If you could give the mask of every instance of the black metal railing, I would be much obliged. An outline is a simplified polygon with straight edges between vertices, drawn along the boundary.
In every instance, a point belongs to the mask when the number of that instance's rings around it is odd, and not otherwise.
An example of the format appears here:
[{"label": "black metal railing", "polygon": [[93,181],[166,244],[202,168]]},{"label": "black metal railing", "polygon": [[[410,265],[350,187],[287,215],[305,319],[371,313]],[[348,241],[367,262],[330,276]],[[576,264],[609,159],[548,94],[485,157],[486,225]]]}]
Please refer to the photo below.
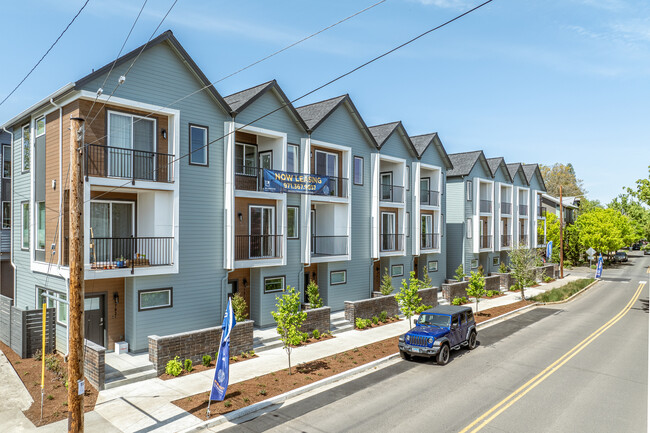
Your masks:
[{"label": "black metal railing", "polygon": [[522,244],[527,245],[528,243],[528,235],[520,235],[519,238],[519,242],[520,246]]},{"label": "black metal railing", "polygon": [[501,213],[506,215],[510,215],[512,211],[512,204],[508,202],[502,202],[501,205]]},{"label": "black metal railing", "polygon": [[235,235],[235,260],[263,259],[266,258],[282,258],[282,245],[283,235]]},{"label": "black metal railing", "polygon": [[511,247],[512,245],[512,239],[511,235],[501,235],[501,247]]},{"label": "black metal railing", "polygon": [[385,234],[381,233],[380,236],[380,250],[383,252],[398,251],[402,251],[404,248],[403,239],[404,241],[404,234]]},{"label": "black metal railing", "polygon": [[492,247],[492,236],[490,235],[483,235],[479,237],[480,244],[479,248],[483,249],[490,248]]},{"label": "black metal railing", "polygon": [[439,249],[439,240],[440,236],[439,233],[421,233],[421,250],[435,249]]},{"label": "black metal railing", "polygon": [[521,205],[521,203],[518,207],[519,213],[519,215],[523,216],[527,216],[528,214],[528,206],[526,205]]},{"label": "black metal railing", "polygon": [[428,190],[421,190],[421,197],[420,201],[421,205],[435,206],[439,206],[440,200],[440,194],[438,191]]},{"label": "black metal railing", "polygon": [[[264,176],[263,172],[264,168],[249,166],[240,166],[235,167],[235,188],[239,190],[256,191],[265,191]],[[326,176],[328,180],[326,185],[317,185],[319,192],[313,195],[347,198],[348,194],[348,178],[321,175],[316,176]],[[284,172],[284,173],[295,176],[310,176],[304,173]],[[309,193],[309,191],[304,192]]]},{"label": "black metal railing", "polygon": [[492,212],[492,201],[488,200],[485,200],[481,199],[480,202],[480,212],[483,213],[488,213]]},{"label": "black metal railing", "polygon": [[341,235],[339,236],[311,236],[311,250],[312,256],[325,256],[348,255],[348,235]]},{"label": "black metal railing", "polygon": [[134,184],[136,180],[141,180],[170,183],[174,182],[173,167],[174,155],[170,154],[94,144],[86,144],[84,158],[84,172],[86,179],[90,176],[131,179]]},{"label": "black metal railing", "polygon": [[398,203],[404,203],[404,187],[400,186],[385,184],[380,184],[380,201]]},{"label": "black metal railing", "polygon": [[95,237],[90,239],[90,264],[92,269],[110,269],[131,268],[132,274],[135,267],[145,267],[173,265],[173,237]]},{"label": "black metal railing", "polygon": [[[346,178],[330,176],[327,176],[328,178],[327,185],[321,189],[321,193],[314,195],[324,196],[328,196],[344,198],[348,197],[348,179]],[[319,176],[325,176],[327,175],[316,175]]]},{"label": "black metal railing", "polygon": [[545,218],[546,217],[546,213],[547,209],[543,207],[539,206],[541,207],[538,207],[537,216]]}]

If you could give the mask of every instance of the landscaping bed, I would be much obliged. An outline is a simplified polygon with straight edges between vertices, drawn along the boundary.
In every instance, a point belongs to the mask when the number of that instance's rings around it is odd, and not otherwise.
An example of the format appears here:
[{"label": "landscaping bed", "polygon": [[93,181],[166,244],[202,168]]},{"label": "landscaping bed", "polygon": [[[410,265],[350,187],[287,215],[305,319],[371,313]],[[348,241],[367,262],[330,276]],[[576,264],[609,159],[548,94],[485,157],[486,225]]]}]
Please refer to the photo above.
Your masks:
[{"label": "landscaping bed", "polygon": [[[50,370],[46,368],[45,373],[45,383],[43,405],[43,419],[40,418],[41,386],[41,361],[34,358],[28,358],[22,359],[7,346],[0,341],[0,349],[7,358],[30,394],[34,402],[23,414],[37,427],[68,418],[67,403],[67,392],[64,379]],[[93,411],[98,393],[96,389],[91,386],[88,380],[85,379],[84,412]],[[67,372],[67,364],[60,355],[53,355],[57,360],[61,371]]]},{"label": "landscaping bed", "polygon": [[480,302],[479,305],[479,311],[475,315],[475,319],[476,323],[480,323],[487,320],[497,317],[509,312],[514,311],[518,309],[534,303],[536,303],[532,301],[528,300],[520,301],[514,303],[496,307],[494,307],[484,310],[480,310]]},{"label": "landscaping bed", "polygon": [[400,321],[401,320],[397,315],[392,317],[387,317],[382,320],[378,318],[376,322],[373,317],[373,319],[364,319],[358,318],[356,319],[355,328],[357,330],[364,330],[378,327],[386,325],[391,323]]},{"label": "landscaping bed", "polygon": [[530,299],[538,302],[542,302],[546,303],[551,302],[557,302],[565,300],[581,290],[594,281],[593,277],[584,279],[574,280],[560,287],[552,289],[546,292],[540,294]]},{"label": "landscaping bed", "polygon": [[[200,372],[207,370],[214,369],[216,365],[216,361],[213,359],[208,366],[201,363],[192,366],[192,371],[187,371],[184,367],[178,376],[174,376],[168,373],[164,373],[158,378],[165,380],[173,379],[177,377],[181,377]],[[253,351],[248,353],[244,353],[237,355],[231,356],[228,364],[233,364],[242,362],[246,360],[251,359],[258,357]],[[182,365],[183,361],[179,359]]]}]

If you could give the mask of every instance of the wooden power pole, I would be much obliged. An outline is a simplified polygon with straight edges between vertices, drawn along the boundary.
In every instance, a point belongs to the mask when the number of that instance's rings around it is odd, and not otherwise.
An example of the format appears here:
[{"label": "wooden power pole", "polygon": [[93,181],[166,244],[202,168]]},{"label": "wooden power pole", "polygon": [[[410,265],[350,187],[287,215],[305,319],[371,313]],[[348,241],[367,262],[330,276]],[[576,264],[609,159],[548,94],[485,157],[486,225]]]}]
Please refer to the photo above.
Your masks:
[{"label": "wooden power pole", "polygon": [[84,427],[84,381],[84,268],[84,260],[83,187],[82,161],[84,136],[83,118],[71,118],[70,133],[70,192],[69,215],[69,267],[70,271],[69,288],[69,343],[68,366],[68,432],[84,432]]},{"label": "wooden power pole", "polygon": [[561,184],[559,188],[560,192],[560,222],[559,226],[560,248],[560,278],[564,278],[563,271],[563,215],[562,192],[562,188]]}]

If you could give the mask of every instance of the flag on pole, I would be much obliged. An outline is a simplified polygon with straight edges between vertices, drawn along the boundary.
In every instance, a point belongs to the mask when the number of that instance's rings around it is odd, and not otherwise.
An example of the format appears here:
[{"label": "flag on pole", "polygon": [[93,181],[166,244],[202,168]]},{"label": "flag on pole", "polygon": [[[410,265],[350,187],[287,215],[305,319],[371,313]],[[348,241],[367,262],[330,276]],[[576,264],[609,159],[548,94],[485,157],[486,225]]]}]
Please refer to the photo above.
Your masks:
[{"label": "flag on pole", "polygon": [[231,299],[229,298],[222,326],[222,334],[221,339],[212,387],[210,395],[210,401],[223,401],[225,397],[228,385],[229,377],[229,358],[230,334],[236,323],[232,307]]},{"label": "flag on pole", "polygon": [[550,261],[552,253],[553,241],[549,241],[547,244],[546,253],[546,259]]},{"label": "flag on pole", "polygon": [[596,279],[601,278],[603,267],[603,259],[602,254],[599,254],[596,271],[596,275],[595,277]]}]

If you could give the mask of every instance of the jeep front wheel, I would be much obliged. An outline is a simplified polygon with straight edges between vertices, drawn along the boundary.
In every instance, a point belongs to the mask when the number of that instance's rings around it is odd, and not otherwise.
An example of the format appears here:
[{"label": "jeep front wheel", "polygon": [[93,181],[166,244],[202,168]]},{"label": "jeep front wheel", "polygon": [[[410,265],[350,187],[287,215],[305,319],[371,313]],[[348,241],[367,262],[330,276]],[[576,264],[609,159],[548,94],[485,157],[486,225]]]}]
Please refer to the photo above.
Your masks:
[{"label": "jeep front wheel", "polygon": [[400,351],[400,355],[402,359],[407,360],[411,360],[411,355],[401,350]]},{"label": "jeep front wheel", "polygon": [[450,354],[450,350],[449,345],[445,344],[441,347],[441,348],[437,356],[437,364],[440,365],[446,365],[449,361]]},{"label": "jeep front wheel", "polygon": [[473,350],[476,346],[477,340],[477,334],[475,330],[471,331],[468,341],[468,348],[469,350]]}]

